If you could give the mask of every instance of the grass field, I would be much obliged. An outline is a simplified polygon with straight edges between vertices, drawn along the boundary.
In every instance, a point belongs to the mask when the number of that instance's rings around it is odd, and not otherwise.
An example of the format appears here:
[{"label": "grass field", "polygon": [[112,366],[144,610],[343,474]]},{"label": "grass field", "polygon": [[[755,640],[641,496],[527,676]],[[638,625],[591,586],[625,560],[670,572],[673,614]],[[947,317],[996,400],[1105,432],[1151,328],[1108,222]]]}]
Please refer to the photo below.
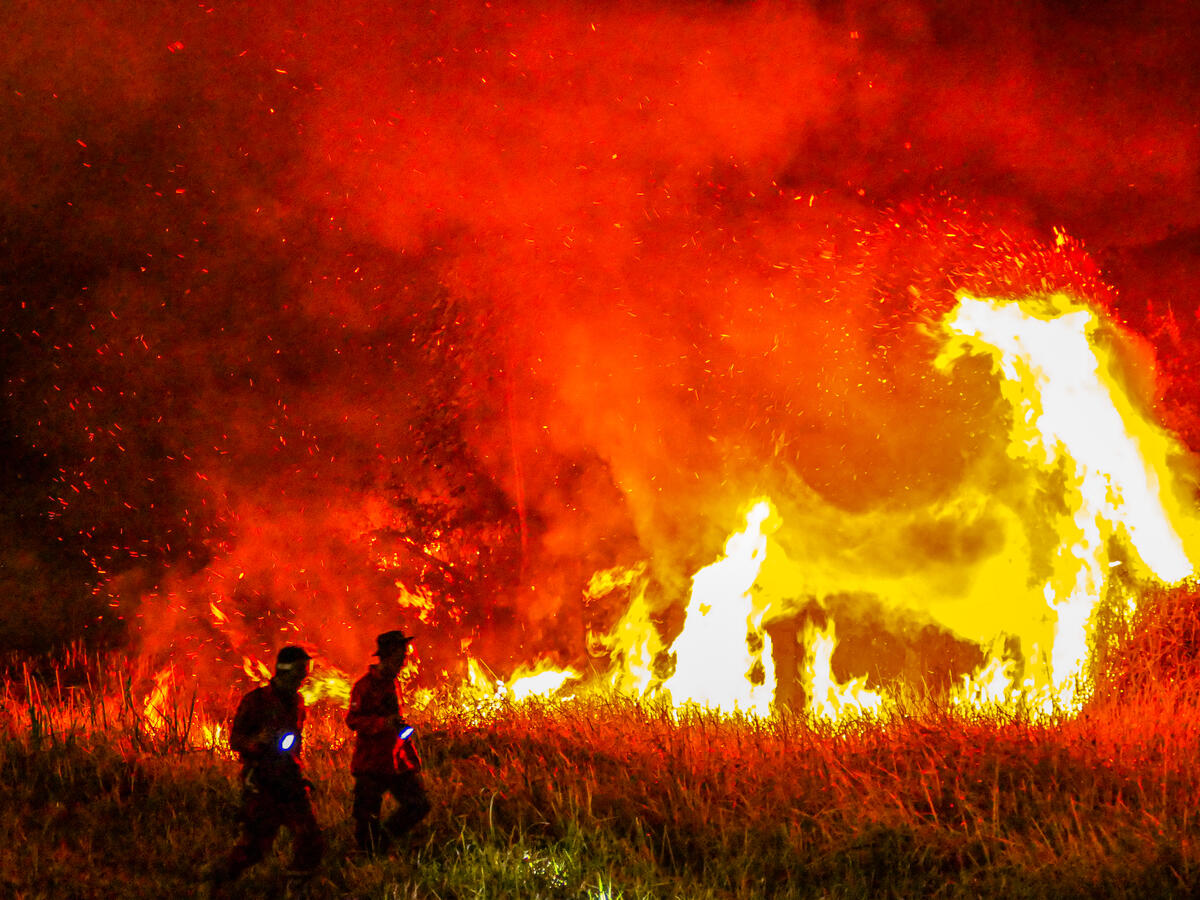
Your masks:
[{"label": "grass field", "polygon": [[[449,702],[431,708],[417,721],[434,811],[403,851],[381,862],[351,854],[349,736],[337,707],[316,706],[308,732],[307,764],[330,849],[319,876],[301,888],[285,888],[286,843],[227,892],[229,897],[416,898],[594,898],[1181,897],[1200,895],[1200,709],[1194,593],[1165,594],[1146,606],[1141,627],[1109,657],[1093,703],[1079,716],[1037,719],[1014,712],[955,712],[931,707],[838,726],[793,716],[754,721],[726,719],[603,697],[478,708]],[[194,895],[198,869],[235,840],[236,766],[202,727],[226,715],[237,696],[211,699],[206,707],[178,698],[164,715],[148,714],[125,662],[77,659],[39,668],[14,662],[1,699],[0,788],[0,896],[19,898],[174,898]]]}]

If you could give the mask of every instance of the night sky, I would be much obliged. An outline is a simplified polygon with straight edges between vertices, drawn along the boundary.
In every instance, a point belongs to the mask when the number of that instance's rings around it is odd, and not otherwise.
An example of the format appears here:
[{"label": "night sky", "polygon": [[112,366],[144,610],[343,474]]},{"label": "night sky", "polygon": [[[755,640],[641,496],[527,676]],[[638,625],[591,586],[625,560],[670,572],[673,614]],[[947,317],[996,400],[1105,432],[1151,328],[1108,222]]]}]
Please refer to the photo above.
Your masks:
[{"label": "night sky", "polygon": [[[439,630],[449,659],[465,636],[497,657],[578,652],[589,614],[579,599],[592,571],[653,557],[664,596],[713,556],[749,496],[801,481],[832,505],[852,509],[931,496],[953,481],[980,422],[959,394],[930,374],[927,329],[962,287],[1004,296],[1067,288],[1130,325],[1157,355],[1160,415],[1197,447],[1192,371],[1200,274],[1200,12],[1193,3],[567,3],[111,2],[10,4],[0,65],[0,277],[3,404],[0,408],[0,649],[38,650],[73,639],[236,660],[293,639],[313,644],[341,666],[357,666],[377,630],[398,624]],[[396,584],[437,599],[420,615]]]}]

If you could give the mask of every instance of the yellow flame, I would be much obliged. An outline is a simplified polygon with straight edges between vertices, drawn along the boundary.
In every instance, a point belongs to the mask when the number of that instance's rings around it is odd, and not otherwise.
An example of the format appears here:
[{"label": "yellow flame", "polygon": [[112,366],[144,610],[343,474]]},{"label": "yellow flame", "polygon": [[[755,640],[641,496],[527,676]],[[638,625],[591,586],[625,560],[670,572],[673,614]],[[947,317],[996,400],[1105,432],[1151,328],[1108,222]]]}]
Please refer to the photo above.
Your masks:
[{"label": "yellow flame", "polygon": [[963,675],[961,684],[952,692],[950,700],[953,705],[980,708],[1008,706],[1014,700],[1015,661],[1003,659],[993,654],[975,675]]},{"label": "yellow flame", "polygon": [[199,729],[203,737],[201,746],[227,754],[231,753],[228,743],[228,736],[220,723],[202,722]]},{"label": "yellow flame", "polygon": [[272,677],[272,670],[267,664],[260,660],[253,660],[249,657],[243,657],[243,670],[250,679],[260,684],[264,684],[270,681]]},{"label": "yellow flame", "polygon": [[143,705],[143,716],[148,725],[154,729],[163,729],[168,725],[169,721],[165,711],[169,698],[169,693],[174,684],[174,669],[168,666],[157,673],[154,679],[154,686],[145,698]]},{"label": "yellow flame", "polygon": [[630,598],[624,613],[614,627],[606,634],[592,637],[592,643],[608,653],[611,663],[608,685],[617,693],[642,697],[651,690],[655,677],[653,665],[664,645],[651,619],[651,608],[646,596],[646,565],[641,563],[631,566],[614,568],[596,573],[590,581],[584,596],[593,600],[605,597],[616,591],[629,591]]},{"label": "yellow flame", "polygon": [[473,657],[469,657],[467,661],[467,680],[470,687],[480,694],[494,694],[503,685],[502,681],[496,679],[488,672],[480,661]]},{"label": "yellow flame", "polygon": [[750,595],[767,550],[767,538],[762,527],[772,514],[768,500],[758,500],[746,515],[746,529],[729,537],[723,558],[696,573],[682,631],[669,649],[676,661],[675,672],[663,685],[675,705],[695,704],[722,712],[740,711],[768,715],[774,698],[775,680],[770,638],[761,626],[765,610]]},{"label": "yellow flame", "polygon": [[837,644],[835,624],[831,621],[821,630],[810,623],[805,632],[806,658],[804,685],[809,701],[809,709],[814,715],[836,721],[849,712],[866,713],[877,712],[883,707],[884,698],[881,693],[867,689],[865,676],[854,678],[844,684],[838,682],[832,673],[832,656]]},{"label": "yellow flame", "polygon": [[[797,673],[812,713],[831,718],[885,708],[893,684],[867,691],[865,675],[838,684],[831,671],[836,638],[830,603],[842,597],[842,609],[878,608],[881,616],[933,627],[954,641],[980,648],[984,661],[973,674],[957,674],[950,702],[975,706],[1020,703],[1043,711],[1077,709],[1086,696],[1088,655],[1097,605],[1106,599],[1114,569],[1127,571],[1121,583],[1176,582],[1193,574],[1200,529],[1174,469],[1189,458],[1179,442],[1157,423],[1131,384],[1128,342],[1120,327],[1063,295],[1006,301],[965,296],[942,324],[944,345],[933,366],[944,373],[968,356],[991,361],[992,374],[984,380],[966,369],[981,402],[996,401],[1010,432],[985,445],[986,460],[968,460],[957,483],[925,508],[885,505],[864,512],[840,509],[800,483],[788,504],[799,521],[784,533],[777,514],[765,499],[751,507],[744,529],[730,537],[723,557],[695,575],[682,631],[671,647],[675,672],[661,687],[675,705],[694,703],[722,711],[769,712],[776,687],[772,645],[763,622],[787,623],[814,606],[825,610],[825,629],[805,629],[803,670]],[[615,629],[602,641],[613,661],[612,685],[644,694],[655,692],[652,662],[661,649],[644,597],[645,585],[629,578],[629,606]],[[610,590],[628,573],[611,572],[588,588],[593,597]]]},{"label": "yellow flame", "polygon": [[467,677],[470,688],[476,702],[481,702],[487,705],[498,704],[504,701],[519,702],[536,697],[549,697],[561,691],[568,682],[580,679],[580,674],[570,669],[557,669],[545,661],[532,667],[520,667],[507,681],[497,678],[476,658],[468,658]]},{"label": "yellow flame", "polygon": [[1195,531],[1170,489],[1172,457],[1182,455],[1175,441],[1145,414],[1120,377],[1120,362],[1101,340],[1102,321],[1092,311],[1061,294],[1017,303],[962,296],[958,307],[944,323],[952,339],[937,363],[943,367],[966,354],[991,354],[1002,394],[1013,410],[1009,455],[1026,466],[1065,478],[1064,498],[1069,512],[1056,520],[1059,543],[1053,554],[1053,570],[1040,587],[1054,629],[1047,646],[1035,640],[1030,650],[1039,663],[1026,686],[1040,707],[1075,708],[1087,655],[1092,615],[1103,594],[1111,566],[1110,541],[1119,538],[1158,579],[1171,583],[1193,574],[1193,567],[1179,531]]},{"label": "yellow flame", "polygon": [[301,687],[300,693],[306,704],[311,705],[320,702],[328,702],[344,708],[349,706],[351,683],[346,674],[332,667],[324,668],[315,667]]},{"label": "yellow flame", "polygon": [[174,666],[167,666],[155,675],[153,686],[143,701],[142,714],[146,726],[155,733],[168,734],[173,738],[187,741],[188,746],[225,753],[229,752],[227,738],[222,725],[209,719],[196,703],[194,695],[184,701],[179,698]]},{"label": "yellow flame", "polygon": [[507,693],[517,702],[534,697],[547,697],[556,693],[569,681],[578,679],[579,675],[572,670],[547,669],[530,674],[514,676],[506,686]]},{"label": "yellow flame", "polygon": [[[311,668],[308,676],[298,689],[307,706],[322,702],[328,702],[341,707],[348,707],[351,690],[351,681],[345,673],[335,667],[314,663]],[[243,657],[243,671],[253,681],[259,684],[266,684],[273,676],[273,672],[266,662],[248,657]]]}]

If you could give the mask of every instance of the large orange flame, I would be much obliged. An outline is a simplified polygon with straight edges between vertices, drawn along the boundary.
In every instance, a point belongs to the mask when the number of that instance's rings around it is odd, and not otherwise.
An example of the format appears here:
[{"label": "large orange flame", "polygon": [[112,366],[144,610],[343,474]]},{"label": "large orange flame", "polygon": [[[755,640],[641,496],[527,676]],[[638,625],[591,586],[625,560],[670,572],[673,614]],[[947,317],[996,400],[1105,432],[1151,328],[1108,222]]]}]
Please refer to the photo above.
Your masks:
[{"label": "large orange flame", "polygon": [[1175,439],[1149,418],[1124,379],[1113,328],[1087,308],[1060,294],[1019,303],[961,297],[959,307],[944,323],[952,337],[938,364],[945,366],[967,354],[989,354],[1000,377],[1000,389],[1013,411],[1008,455],[1033,471],[1060,477],[1066,512],[1054,517],[1059,541],[1052,554],[1053,570],[1034,585],[1044,596],[1053,635],[1032,633],[1031,651],[1043,664],[1033,669],[1024,686],[1042,707],[1076,707],[1095,608],[1104,597],[1111,568],[1125,564],[1170,584],[1193,574],[1191,558],[1196,549],[1196,523],[1174,485],[1171,463],[1184,454]]},{"label": "large orange flame", "polygon": [[[936,342],[930,372],[991,408],[1001,430],[927,503],[844,510],[793,478],[789,496],[753,500],[719,559],[695,573],[681,631],[667,647],[646,596],[649,566],[644,563],[595,573],[585,598],[625,597],[624,611],[606,633],[589,636],[589,651],[610,661],[602,686],[621,694],[664,699],[676,707],[693,704],[724,713],[768,715],[777,707],[781,678],[791,678],[802,690],[805,710],[830,720],[885,711],[925,678],[921,668],[888,677],[842,653],[837,639],[856,627],[855,610],[871,608],[880,628],[932,630],[974,650],[976,664],[958,668],[948,701],[978,707],[1019,704],[1035,712],[1076,711],[1087,697],[1089,653],[1102,604],[1126,616],[1146,583],[1171,584],[1191,576],[1200,542],[1200,527],[1179,474],[1190,463],[1186,450],[1154,418],[1151,402],[1131,382],[1130,344],[1119,325],[1063,294],[1006,301],[964,295],[930,334]],[[582,673],[542,662],[499,680],[474,659],[467,670],[477,702],[496,703],[576,693],[589,687]],[[308,699],[345,703],[348,679],[338,670],[321,670],[306,687]],[[802,660],[792,672],[777,672],[776,650]],[[771,629],[789,623],[794,648],[776,644]],[[246,657],[246,674],[259,679],[269,676],[266,664]],[[162,707],[164,687],[160,682],[146,704],[152,716]]]},{"label": "large orange flame", "polygon": [[[1010,301],[961,296],[957,308],[944,319],[934,369],[949,376],[968,357],[990,361],[991,371],[976,389],[995,393],[1011,429],[999,458],[981,460],[932,507],[904,512],[886,509],[851,513],[833,508],[813,493],[787,499],[800,518],[786,524],[766,500],[756,502],[746,517],[746,528],[730,537],[724,557],[696,574],[682,632],[671,646],[676,670],[661,686],[675,704],[694,703],[725,711],[768,713],[775,699],[776,678],[767,623],[797,616],[802,602],[824,608],[837,596],[868,597],[898,620],[916,618],[980,650],[982,662],[953,692],[952,701],[977,705],[1019,702],[1040,711],[1076,710],[1086,695],[1088,654],[1098,605],[1108,600],[1129,613],[1136,583],[1174,583],[1193,574],[1198,527],[1174,470],[1187,456],[1177,440],[1159,425],[1129,382],[1126,340],[1119,326],[1063,294]],[[836,625],[799,629],[804,668],[801,674],[809,712],[830,718],[881,709],[890,686],[835,678]],[[625,664],[646,654],[628,648],[654,645],[636,601],[609,640],[625,650],[613,658]],[[903,541],[937,526],[953,539],[960,532],[979,535],[974,555],[903,547]],[[615,684],[654,686],[626,670],[612,679]]]}]

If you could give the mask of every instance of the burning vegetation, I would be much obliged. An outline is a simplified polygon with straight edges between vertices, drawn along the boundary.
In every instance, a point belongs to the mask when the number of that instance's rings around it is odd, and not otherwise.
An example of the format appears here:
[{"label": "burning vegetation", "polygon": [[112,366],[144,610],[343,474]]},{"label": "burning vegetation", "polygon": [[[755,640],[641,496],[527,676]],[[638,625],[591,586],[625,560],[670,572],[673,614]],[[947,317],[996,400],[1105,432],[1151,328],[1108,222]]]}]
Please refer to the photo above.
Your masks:
[{"label": "burning vegetation", "polygon": [[[1146,365],[1145,347],[1101,309],[1064,293],[997,299],[959,293],[947,311],[911,327],[910,344],[921,342],[930,380],[957,394],[968,413],[951,427],[968,433],[970,452],[946,444],[928,447],[919,466],[927,469],[922,491],[838,503],[806,482],[795,465],[776,458],[759,483],[779,492],[744,504],[744,521],[715,561],[696,570],[682,604],[661,581],[653,556],[592,572],[581,592],[574,634],[560,635],[552,656],[508,654],[502,675],[471,649],[492,623],[477,617],[486,591],[523,590],[530,527],[494,497],[489,511],[466,486],[424,485],[413,492],[392,484],[360,551],[396,593],[390,608],[439,630],[426,646],[435,659],[442,642],[461,655],[460,666],[419,680],[428,689],[467,685],[514,698],[593,691],[763,717],[783,708],[837,721],[848,713],[879,712],[920,695],[956,706],[1077,713],[1092,693],[1091,656],[1110,630],[1133,620],[1141,596],[1191,578],[1198,534],[1190,451],[1158,421],[1137,367]],[[238,589],[230,598],[214,592],[204,613],[209,631],[238,638],[263,623],[253,596]],[[309,698],[346,701],[347,676],[327,658],[308,688]],[[270,674],[261,659],[246,654],[241,666],[252,679]],[[300,631],[282,602],[280,627]],[[189,595],[167,603],[187,612]],[[212,585],[213,564],[202,575]],[[247,606],[261,618],[249,623]]]},{"label": "burning vegetation", "polygon": [[[0,139],[14,151],[0,182],[0,294],[5,302],[0,491],[0,649],[13,652],[4,703],[13,773],[84,749],[96,778],[52,767],[34,774],[68,799],[95,790],[124,810],[147,766],[202,757],[197,789],[149,778],[204,811],[225,758],[229,690],[263,680],[279,645],[302,644],[316,659],[305,696],[318,712],[317,771],[334,784],[324,815],[342,801],[340,712],[376,633],[400,626],[418,635],[405,686],[416,700],[443,809],[432,831],[478,864],[503,831],[524,856],[505,877],[550,896],[619,896],[612,868],[579,860],[633,854],[646,864],[629,896],[654,896],[657,871],[684,897],[697,865],[717,895],[770,895],[768,875],[696,863],[709,850],[730,861],[737,842],[783,850],[747,856],[799,896],[801,869],[833,893],[870,895],[880,872],[932,839],[937,866],[974,875],[996,858],[1027,874],[1039,854],[1088,868],[1073,841],[1137,845],[1148,879],[1195,886],[1184,799],[1198,797],[1185,757],[1196,748],[1192,702],[1197,505],[1200,266],[1200,78],[1193,60],[1200,19],[1187,3],[949,7],[930,3],[654,3],[592,10],[567,2],[384,6],[303,2],[155,9],[129,1],[47,15],[23,5],[1,70]],[[1040,797],[1058,829],[1021,858]],[[1087,831],[1066,796],[1085,797],[1112,830]],[[710,740],[728,766],[701,759]]]}]

